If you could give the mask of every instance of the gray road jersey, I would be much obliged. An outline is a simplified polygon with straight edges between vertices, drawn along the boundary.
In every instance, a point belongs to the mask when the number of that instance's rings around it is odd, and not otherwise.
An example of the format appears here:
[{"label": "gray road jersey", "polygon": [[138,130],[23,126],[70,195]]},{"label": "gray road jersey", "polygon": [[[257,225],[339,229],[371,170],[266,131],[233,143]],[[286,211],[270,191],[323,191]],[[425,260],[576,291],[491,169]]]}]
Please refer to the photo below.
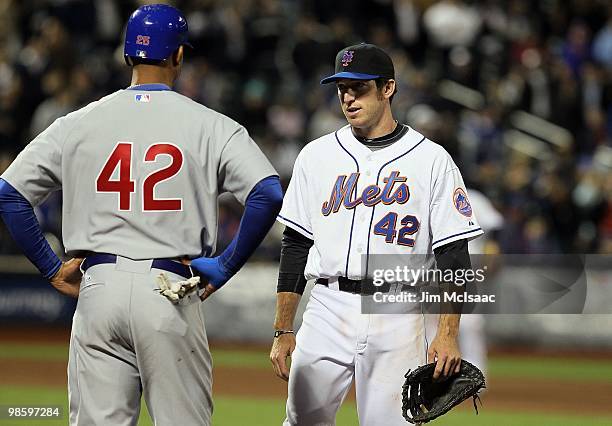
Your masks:
[{"label": "gray road jersey", "polygon": [[83,250],[116,254],[135,259],[144,259],[206,254],[214,251],[217,229],[217,196],[223,192],[231,192],[243,204],[254,185],[262,179],[277,173],[244,128],[234,121],[175,92],[120,90],[56,121],[29,144],[2,176],[35,207],[52,191],[63,189],[63,240],[68,254]]}]

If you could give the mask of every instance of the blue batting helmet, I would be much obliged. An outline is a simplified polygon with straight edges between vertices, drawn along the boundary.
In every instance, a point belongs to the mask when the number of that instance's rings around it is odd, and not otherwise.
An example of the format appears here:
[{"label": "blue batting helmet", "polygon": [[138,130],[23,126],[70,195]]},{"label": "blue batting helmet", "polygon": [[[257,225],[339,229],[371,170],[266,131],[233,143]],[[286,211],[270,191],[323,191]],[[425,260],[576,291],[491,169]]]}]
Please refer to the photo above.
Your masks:
[{"label": "blue batting helmet", "polygon": [[191,46],[188,41],[188,27],[186,19],[179,10],[171,6],[163,4],[143,5],[132,13],[127,23],[124,51],[124,56],[128,65],[130,57],[152,60],[165,60],[181,45]]}]

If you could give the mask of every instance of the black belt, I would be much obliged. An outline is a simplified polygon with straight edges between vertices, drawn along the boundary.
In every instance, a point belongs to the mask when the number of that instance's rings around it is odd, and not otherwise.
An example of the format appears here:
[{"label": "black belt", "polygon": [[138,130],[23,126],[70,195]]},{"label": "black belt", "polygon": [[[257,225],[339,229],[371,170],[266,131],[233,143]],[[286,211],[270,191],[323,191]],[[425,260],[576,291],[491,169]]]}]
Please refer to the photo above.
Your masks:
[{"label": "black belt", "polygon": [[[388,292],[390,288],[390,283],[385,283],[381,286],[374,286],[371,281],[370,283],[364,280],[355,280],[344,277],[338,277],[338,285],[340,291],[356,294],[372,295],[376,292]],[[316,284],[320,284],[325,286],[329,286],[329,279],[323,278],[316,279]]]},{"label": "black belt", "polygon": [[[154,268],[167,271],[184,277],[185,278],[189,278],[192,276],[191,267],[169,259],[154,259],[150,268]],[[85,271],[93,266],[101,264],[115,264],[117,260],[117,256],[113,254],[107,254],[98,253],[88,256],[87,256],[81,267],[83,271]]]}]

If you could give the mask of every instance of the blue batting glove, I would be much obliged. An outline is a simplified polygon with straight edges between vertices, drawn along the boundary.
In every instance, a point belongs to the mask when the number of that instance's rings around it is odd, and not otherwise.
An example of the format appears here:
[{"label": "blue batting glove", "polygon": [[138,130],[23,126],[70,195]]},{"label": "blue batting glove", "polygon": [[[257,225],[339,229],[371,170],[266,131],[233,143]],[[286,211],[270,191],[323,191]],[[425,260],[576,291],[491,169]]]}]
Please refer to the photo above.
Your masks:
[{"label": "blue batting glove", "polygon": [[221,287],[231,278],[231,274],[222,264],[219,257],[215,257],[211,258],[207,257],[202,257],[191,260],[191,267],[194,269],[210,284],[217,289]]}]

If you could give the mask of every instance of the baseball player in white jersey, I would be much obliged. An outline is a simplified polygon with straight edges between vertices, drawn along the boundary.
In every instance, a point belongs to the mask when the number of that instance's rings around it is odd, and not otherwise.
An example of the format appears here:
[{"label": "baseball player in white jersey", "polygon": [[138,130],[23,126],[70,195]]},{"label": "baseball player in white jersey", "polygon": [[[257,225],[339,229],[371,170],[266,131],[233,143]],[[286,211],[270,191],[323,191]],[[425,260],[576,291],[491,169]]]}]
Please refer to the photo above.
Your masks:
[{"label": "baseball player in white jersey", "polygon": [[[205,304],[200,302],[233,276],[257,247],[273,223],[283,200],[277,173],[241,125],[171,90],[182,64],[188,34],[186,20],[178,10],[166,5],[147,5],[136,10],[128,20],[125,43],[125,61],[133,67],[132,85],[55,121],[22,151],[0,180],[0,214],[25,253],[60,292],[79,298],[72,326],[68,375],[71,425],[136,425],[143,393],[155,425],[209,425],[212,410],[211,381],[211,360],[202,314]],[[67,254],[76,258],[64,263],[48,248],[31,208],[41,202],[48,193],[63,189],[63,239]],[[213,258],[217,228],[217,195],[222,192],[231,192],[246,206],[239,231],[227,250]],[[196,284],[201,277],[203,292],[199,296]]]},{"label": "baseball player in white jersey", "polygon": [[[441,314],[436,339],[426,348],[423,317],[420,313],[375,315],[360,313],[365,274],[362,259],[374,255],[422,254],[426,266],[436,261],[440,269],[470,267],[466,242],[482,233],[468,200],[460,172],[446,151],[411,128],[394,120],[390,106],[395,91],[394,68],[391,59],[382,49],[370,44],[360,44],[341,49],[336,58],[336,73],[322,80],[322,84],[334,82],[348,125],[309,143],[298,156],[278,220],[286,226],[283,238],[278,285],[275,334],[270,356],[276,374],[289,382],[285,425],[334,425],[336,413],[354,379],[360,425],[389,426],[405,424],[401,409],[403,374],[409,369],[425,363],[427,357],[438,362],[434,378],[443,379],[459,368],[460,355],[457,343],[459,314]],[[306,281],[316,279],[297,337],[293,332],[294,316]],[[286,363],[288,355],[292,357],[290,370]]]}]

